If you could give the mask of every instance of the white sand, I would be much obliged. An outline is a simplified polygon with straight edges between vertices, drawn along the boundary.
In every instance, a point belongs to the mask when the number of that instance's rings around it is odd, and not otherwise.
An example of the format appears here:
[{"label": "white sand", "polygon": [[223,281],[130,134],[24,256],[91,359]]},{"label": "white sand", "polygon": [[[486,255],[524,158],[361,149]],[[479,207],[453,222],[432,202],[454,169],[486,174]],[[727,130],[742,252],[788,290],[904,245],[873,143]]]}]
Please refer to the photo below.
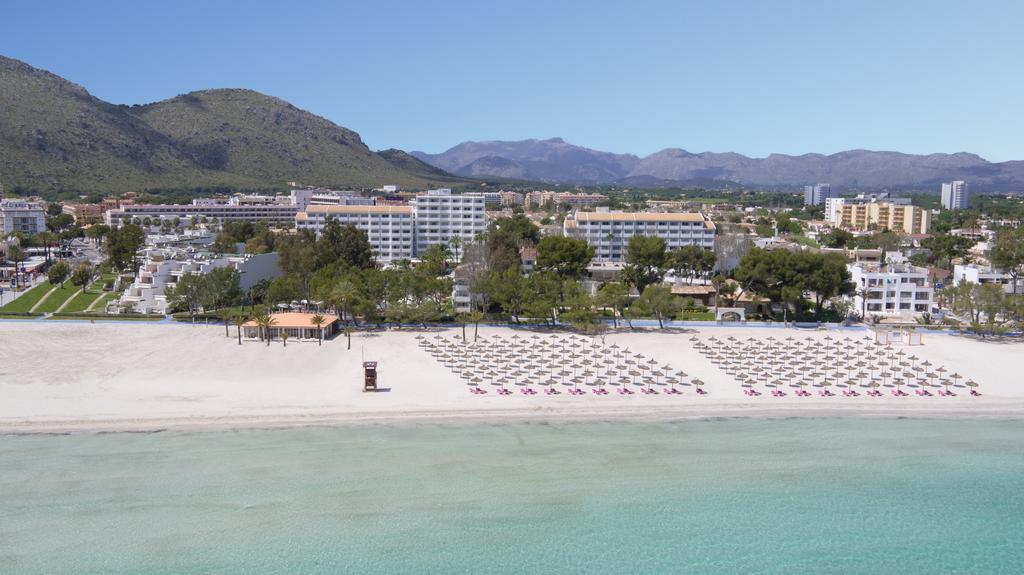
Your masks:
[{"label": "white sand", "polygon": [[[689,339],[694,332],[703,337],[820,336],[836,332],[755,328],[710,327],[684,333],[655,331],[611,333],[605,339],[683,370],[707,383],[708,396],[698,396],[689,388],[683,396],[656,395],[510,396],[470,394],[459,378],[416,345],[417,330],[355,333],[350,352],[342,335],[320,346],[305,342],[263,344],[224,337],[223,326],[38,322],[0,322],[0,433],[293,425],[414,418],[537,418],[582,419],[630,417],[636,418],[842,416],[976,417],[1024,417],[1024,343],[986,342],[959,336],[926,334],[923,345],[908,351],[980,383],[981,398],[962,393],[956,398],[898,398],[744,397],[737,382],[696,352]],[[362,358],[380,361],[380,393],[362,393]],[[512,333],[508,328],[481,328],[481,334]],[[867,331],[843,331],[840,336],[866,337]],[[446,335],[460,334],[460,329],[448,329]]]}]

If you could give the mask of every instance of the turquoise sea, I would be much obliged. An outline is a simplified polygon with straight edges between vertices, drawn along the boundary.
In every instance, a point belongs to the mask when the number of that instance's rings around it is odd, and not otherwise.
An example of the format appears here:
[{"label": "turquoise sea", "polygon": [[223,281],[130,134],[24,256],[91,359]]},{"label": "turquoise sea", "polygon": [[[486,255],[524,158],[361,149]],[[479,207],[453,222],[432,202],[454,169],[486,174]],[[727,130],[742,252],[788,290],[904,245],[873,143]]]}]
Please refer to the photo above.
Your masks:
[{"label": "turquoise sea", "polygon": [[0,574],[441,573],[816,573],[983,574],[1024,573],[1024,421],[802,420],[727,420],[654,423],[383,425],[276,430],[0,437]]}]

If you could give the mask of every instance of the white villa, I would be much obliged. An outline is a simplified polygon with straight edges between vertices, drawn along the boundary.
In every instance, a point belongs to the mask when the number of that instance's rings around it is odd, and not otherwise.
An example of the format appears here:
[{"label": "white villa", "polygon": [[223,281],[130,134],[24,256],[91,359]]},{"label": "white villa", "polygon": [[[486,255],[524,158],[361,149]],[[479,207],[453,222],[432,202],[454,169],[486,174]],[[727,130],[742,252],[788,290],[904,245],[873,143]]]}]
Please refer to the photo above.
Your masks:
[{"label": "white villa", "polygon": [[216,268],[233,267],[241,273],[240,287],[244,291],[262,279],[268,279],[279,275],[276,253],[257,255],[246,254],[217,256],[194,248],[170,247],[147,247],[143,253],[143,261],[133,281],[123,293],[119,301],[110,304],[110,311],[128,308],[137,313],[154,314],[166,314],[168,305],[166,293],[177,285],[178,280],[186,274],[204,274]]},{"label": "white villa", "polygon": [[864,262],[848,265],[857,292],[854,298],[854,311],[869,315],[914,317],[931,311],[934,301],[934,287],[928,283],[928,273],[927,269],[905,264],[884,264]]},{"label": "white villa", "polygon": [[[966,281],[971,283],[982,284],[994,283],[1002,285],[1005,293],[1010,294],[1014,293],[1014,284],[1011,276],[1007,273],[994,269],[990,266],[982,266],[975,264],[962,265],[961,263],[954,266],[953,279],[954,285],[958,284],[962,281]],[[1015,292],[1019,294],[1024,293],[1024,278],[1018,278]]]}]

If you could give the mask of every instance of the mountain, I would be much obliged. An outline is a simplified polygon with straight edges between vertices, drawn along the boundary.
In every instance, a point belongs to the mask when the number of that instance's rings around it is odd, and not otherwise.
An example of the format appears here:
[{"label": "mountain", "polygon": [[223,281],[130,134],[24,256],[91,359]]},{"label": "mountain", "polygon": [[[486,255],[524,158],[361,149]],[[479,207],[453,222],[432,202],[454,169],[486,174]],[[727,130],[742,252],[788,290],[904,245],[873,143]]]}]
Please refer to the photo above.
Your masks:
[{"label": "mountain", "polygon": [[417,158],[456,174],[480,178],[501,178],[572,184],[616,184],[643,187],[661,187],[677,185],[695,185],[705,187],[743,186],[762,187],[795,187],[825,181],[840,189],[937,189],[938,183],[955,179],[967,180],[973,189],[980,191],[1024,190],[1024,161],[991,163],[976,155],[967,153],[915,155],[884,151],[852,150],[829,155],[809,154],[797,156],[774,154],[764,158],[752,158],[736,153],[694,153],[672,147],[642,158],[631,155],[606,153],[570,144],[559,138],[545,140],[464,142],[440,154],[412,152]]},{"label": "mountain", "polygon": [[356,133],[273,97],[249,90],[226,89],[198,91],[142,106],[119,106],[97,99],[81,87],[50,73],[0,55],[0,172],[0,181],[9,189],[49,193],[64,191],[125,192],[166,188],[189,189],[217,186],[237,188],[283,188],[289,180],[311,185],[346,187],[375,187],[386,183],[413,188],[456,184],[464,181],[399,151],[372,152]]},{"label": "mountain", "polygon": [[639,160],[636,156],[601,152],[569,144],[559,138],[543,140],[464,142],[440,154],[430,154],[414,151],[413,155],[426,162],[456,174],[466,176],[526,179],[548,182],[602,183],[615,181],[626,176]]}]

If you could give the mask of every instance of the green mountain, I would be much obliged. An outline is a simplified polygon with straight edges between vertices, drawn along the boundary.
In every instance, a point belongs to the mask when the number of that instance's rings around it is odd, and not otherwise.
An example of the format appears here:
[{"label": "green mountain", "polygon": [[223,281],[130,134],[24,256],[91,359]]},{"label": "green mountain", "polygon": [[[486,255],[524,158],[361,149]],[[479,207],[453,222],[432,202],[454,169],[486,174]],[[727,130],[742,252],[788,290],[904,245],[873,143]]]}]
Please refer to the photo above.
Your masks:
[{"label": "green mountain", "polygon": [[180,190],[220,187],[239,189],[281,189],[292,180],[307,185],[368,188],[393,183],[409,189],[438,185],[455,185],[468,181],[428,165],[398,150],[372,152],[356,133],[278,99],[249,90],[214,90],[195,92],[143,106],[119,106],[97,99],[81,87],[50,73],[0,55],[0,175],[0,180],[8,190],[53,195],[63,192],[110,192]]}]

